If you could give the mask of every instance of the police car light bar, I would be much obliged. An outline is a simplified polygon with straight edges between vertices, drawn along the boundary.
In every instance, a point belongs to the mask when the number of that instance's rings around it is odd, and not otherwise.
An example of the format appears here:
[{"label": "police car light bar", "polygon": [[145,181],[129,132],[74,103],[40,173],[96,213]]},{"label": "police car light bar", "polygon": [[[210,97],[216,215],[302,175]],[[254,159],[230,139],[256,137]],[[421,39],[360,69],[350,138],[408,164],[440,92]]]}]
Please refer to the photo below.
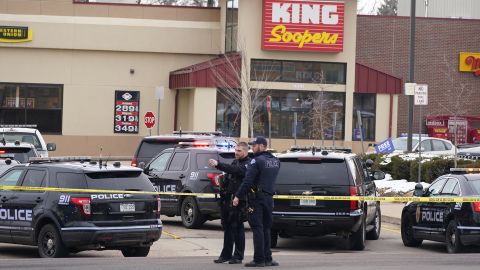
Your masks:
[{"label": "police car light bar", "polygon": [[190,147],[209,147],[210,145],[210,143],[209,142],[201,141],[196,141],[192,142],[181,142],[177,143],[181,146]]},{"label": "police car light bar", "polygon": [[0,128],[37,128],[37,125],[35,124],[20,125],[16,125],[15,124],[11,125],[0,125]]},{"label": "police car light bar", "polygon": [[61,156],[57,157],[33,157],[29,158],[30,163],[42,163],[49,162],[47,163],[60,162],[65,162],[84,161],[90,161],[91,159],[91,157],[87,156]]},{"label": "police car light bar", "polygon": [[450,172],[455,173],[480,173],[480,168],[450,168]]},{"label": "police car light bar", "polygon": [[220,131],[215,131],[211,132],[205,131],[206,132],[200,131],[174,131],[173,134],[178,135],[203,135],[210,136],[214,135],[217,136],[221,136],[224,134]]}]

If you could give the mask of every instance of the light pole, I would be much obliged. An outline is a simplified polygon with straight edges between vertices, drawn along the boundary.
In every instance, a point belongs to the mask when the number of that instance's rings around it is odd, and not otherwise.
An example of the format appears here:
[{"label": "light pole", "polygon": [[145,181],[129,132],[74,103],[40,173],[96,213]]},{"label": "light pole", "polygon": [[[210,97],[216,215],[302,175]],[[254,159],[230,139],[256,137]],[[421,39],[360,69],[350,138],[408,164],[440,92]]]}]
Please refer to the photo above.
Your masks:
[{"label": "light pole", "polygon": [[[415,22],[416,14],[416,0],[411,0],[410,26],[410,48],[409,55],[410,53],[409,67],[409,82],[414,84],[414,75],[415,53],[415,28],[416,20]],[[408,152],[412,152],[412,144],[413,122],[414,96],[410,94],[408,105],[409,105],[408,118],[408,131],[407,146]]]}]

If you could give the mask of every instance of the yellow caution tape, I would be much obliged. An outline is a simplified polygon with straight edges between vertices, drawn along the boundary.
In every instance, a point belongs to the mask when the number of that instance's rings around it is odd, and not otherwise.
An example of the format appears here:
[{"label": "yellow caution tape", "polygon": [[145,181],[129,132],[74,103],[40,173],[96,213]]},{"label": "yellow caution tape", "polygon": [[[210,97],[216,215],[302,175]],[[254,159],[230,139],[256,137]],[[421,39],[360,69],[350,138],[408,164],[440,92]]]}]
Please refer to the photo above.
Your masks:
[{"label": "yellow caution tape", "polygon": [[[294,195],[274,195],[273,198],[280,200],[309,200],[332,201],[369,201],[392,202],[443,202],[447,203],[454,202],[480,202],[480,197],[386,197],[364,196],[316,196]],[[166,195],[171,196],[188,196],[205,197],[218,198],[220,194],[210,193],[166,192],[131,191],[119,190],[85,189],[58,188],[40,187],[7,186],[6,186],[0,186],[0,190],[27,191],[46,191],[66,193],[111,193],[134,194]]]}]

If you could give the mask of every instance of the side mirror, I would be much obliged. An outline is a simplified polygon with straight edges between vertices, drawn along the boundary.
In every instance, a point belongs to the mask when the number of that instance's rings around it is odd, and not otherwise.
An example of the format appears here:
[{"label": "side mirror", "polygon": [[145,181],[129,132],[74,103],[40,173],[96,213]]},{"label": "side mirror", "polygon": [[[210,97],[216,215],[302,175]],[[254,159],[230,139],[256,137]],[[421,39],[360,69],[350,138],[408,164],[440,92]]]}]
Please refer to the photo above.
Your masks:
[{"label": "side mirror", "polygon": [[385,179],[385,175],[386,176],[384,172],[382,171],[376,171],[374,172],[373,173],[373,180],[381,180]]},{"label": "side mirror", "polygon": [[145,169],[145,162],[140,162],[138,165],[139,168],[144,169]]},{"label": "side mirror", "polygon": [[422,184],[418,183],[415,185],[414,196],[418,197],[422,197],[424,195],[423,186]]},{"label": "side mirror", "polygon": [[55,151],[56,149],[56,144],[54,143],[47,143],[47,151]]},{"label": "side mirror", "polygon": [[365,164],[367,168],[371,168],[372,167],[374,163],[373,160],[369,159],[365,161]]}]

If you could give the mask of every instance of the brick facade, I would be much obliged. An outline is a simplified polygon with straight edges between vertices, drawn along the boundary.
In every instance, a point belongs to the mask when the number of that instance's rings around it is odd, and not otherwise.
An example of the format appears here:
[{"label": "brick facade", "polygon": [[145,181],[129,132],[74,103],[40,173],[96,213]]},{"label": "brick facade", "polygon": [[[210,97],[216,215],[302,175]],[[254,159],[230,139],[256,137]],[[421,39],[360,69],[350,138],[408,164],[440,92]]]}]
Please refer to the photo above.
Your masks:
[{"label": "brick facade", "polygon": [[[415,82],[429,84],[429,105],[424,108],[424,116],[431,115],[448,115],[453,108],[460,108],[456,111],[461,114],[480,115],[480,94],[476,94],[480,89],[480,76],[475,76],[471,73],[458,72],[459,52],[480,52],[480,20],[474,20],[423,18],[416,18]],[[357,47],[356,52],[357,62],[403,79],[403,82],[408,82],[409,62],[409,37],[410,17],[382,16],[358,16],[357,23]],[[398,133],[407,132],[408,128],[408,98],[402,95],[399,99],[398,124]],[[419,129],[419,108],[415,105],[414,112],[414,132],[417,133]],[[465,86],[464,94],[460,95],[461,83]],[[422,130],[425,134],[425,125]]]}]

